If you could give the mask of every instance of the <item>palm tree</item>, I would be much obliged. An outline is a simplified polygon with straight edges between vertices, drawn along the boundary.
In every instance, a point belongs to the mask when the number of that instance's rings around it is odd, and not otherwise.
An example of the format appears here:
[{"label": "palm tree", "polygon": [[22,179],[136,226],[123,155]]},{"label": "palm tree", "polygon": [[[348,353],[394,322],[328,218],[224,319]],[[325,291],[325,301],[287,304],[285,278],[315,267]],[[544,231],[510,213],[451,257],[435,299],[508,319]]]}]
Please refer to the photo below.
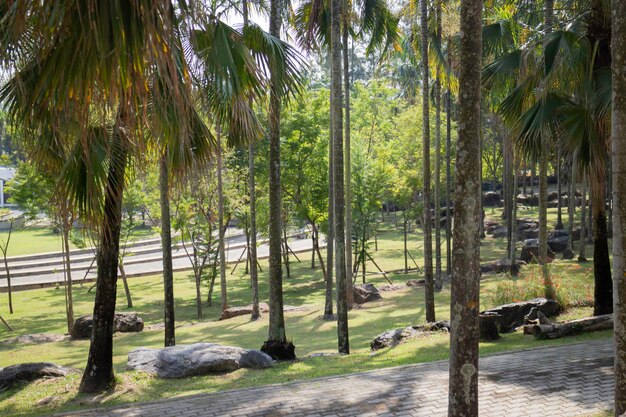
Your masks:
[{"label": "palm tree", "polygon": [[[289,60],[284,52],[269,56],[266,66],[269,70],[270,76],[269,110],[268,114],[269,124],[269,230],[269,282],[270,304],[268,338],[260,349],[276,359],[295,359],[295,348],[292,342],[287,342],[283,309],[282,272],[281,248],[282,244],[282,207],[280,173],[280,121],[281,99],[297,92],[302,84],[302,79],[294,69],[301,60]],[[270,35],[280,41],[281,19],[284,4],[281,0],[272,0],[270,4]]]},{"label": "palm tree", "polygon": [[[626,320],[626,264],[624,256],[626,245],[624,233],[626,229],[626,85],[626,56],[622,53],[617,53],[613,55],[612,70],[612,139],[613,211],[614,216],[613,227],[613,244],[615,337],[615,416],[626,414],[626,330],[625,326]],[[618,0],[612,0],[612,45],[613,51],[626,51],[626,3]]]},{"label": "palm tree", "polygon": [[480,145],[475,139],[480,136],[481,127],[480,123],[482,40],[482,0],[461,0],[461,32],[464,36],[460,39],[460,55],[459,132],[457,150],[456,176],[453,242],[453,275],[451,293],[451,316],[449,400],[448,417],[478,417],[478,328],[480,265],[479,223],[481,219],[478,202],[481,196],[480,175]]},{"label": "palm tree", "polygon": [[606,194],[606,162],[609,136],[610,82],[609,71],[611,56],[609,47],[610,35],[606,0],[594,0],[592,5],[584,4],[582,8],[573,8],[568,18],[573,24],[563,24],[568,30],[559,30],[526,43],[523,48],[516,49],[501,56],[485,68],[484,77],[487,86],[499,78],[519,77],[519,82],[500,105],[500,111],[513,128],[517,144],[527,154],[538,156],[547,138],[559,137],[563,142],[564,156],[579,155],[579,169],[589,172],[594,239],[595,314],[605,314],[612,311],[612,289],[605,208]]},{"label": "palm tree", "polygon": [[429,64],[428,60],[429,56],[428,52],[429,48],[428,42],[429,38],[428,21],[428,4],[427,0],[420,0],[420,34],[422,77],[422,141],[423,163],[423,217],[424,251],[425,295],[426,322],[435,322],[434,288],[432,243],[431,191],[430,145],[429,88]]}]

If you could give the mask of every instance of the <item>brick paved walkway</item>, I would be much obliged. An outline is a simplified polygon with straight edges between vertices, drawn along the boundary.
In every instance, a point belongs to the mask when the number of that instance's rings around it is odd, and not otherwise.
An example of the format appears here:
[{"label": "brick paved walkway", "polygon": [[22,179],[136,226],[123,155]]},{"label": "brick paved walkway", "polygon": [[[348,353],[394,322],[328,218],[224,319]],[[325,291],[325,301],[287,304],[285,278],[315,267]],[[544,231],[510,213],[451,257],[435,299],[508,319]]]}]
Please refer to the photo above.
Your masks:
[{"label": "brick paved walkway", "polygon": [[[420,416],[428,417],[445,416],[447,409],[448,362],[436,362],[284,384],[184,397],[105,410],[94,410],[71,413],[64,416],[134,417],[139,416],[151,417],[278,416],[336,417],[351,416]],[[613,344],[612,340],[599,340],[572,345],[521,351],[480,358],[480,415],[484,417],[583,416],[611,408],[613,403]]]}]

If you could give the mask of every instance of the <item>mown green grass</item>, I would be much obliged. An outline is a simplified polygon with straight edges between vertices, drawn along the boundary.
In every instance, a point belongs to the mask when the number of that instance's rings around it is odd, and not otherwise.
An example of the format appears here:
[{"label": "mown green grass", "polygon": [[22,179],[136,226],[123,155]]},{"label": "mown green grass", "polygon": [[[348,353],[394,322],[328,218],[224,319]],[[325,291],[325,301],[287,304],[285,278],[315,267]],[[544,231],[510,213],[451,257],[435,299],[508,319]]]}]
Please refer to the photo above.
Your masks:
[{"label": "mown green grass", "polygon": [[[96,401],[102,406],[163,398],[362,371],[379,368],[446,359],[448,355],[448,335],[436,334],[412,340],[405,344],[370,355],[369,344],[374,337],[383,331],[424,321],[424,293],[422,289],[409,289],[393,292],[383,292],[384,300],[366,305],[349,312],[351,355],[307,358],[312,353],[337,351],[336,323],[321,321],[324,298],[324,285],[321,270],[310,268],[310,254],[301,254],[301,262],[291,264],[292,278],[285,278],[284,287],[285,304],[307,306],[307,310],[286,313],[287,334],[297,346],[298,361],[278,364],[272,369],[261,371],[242,370],[225,375],[205,376],[173,381],[159,380],[137,372],[125,372],[126,357],[129,351],[138,346],[162,346],[163,330],[149,330],[136,334],[117,334],[114,341],[114,363],[119,382],[116,389]],[[176,333],[177,343],[214,342],[258,349],[267,336],[267,317],[252,323],[247,316],[217,322],[219,303],[211,307],[204,306],[204,320],[195,318],[195,288],[187,273],[178,273],[175,277],[176,314],[179,326]],[[56,411],[92,406],[93,397],[78,395],[77,390],[80,374],[68,378],[31,383],[0,394],[0,415],[46,415]],[[15,293],[15,315],[6,315],[4,303],[0,307],[0,312],[17,330],[13,335],[0,328],[0,340],[19,334],[34,333],[61,333],[65,331],[63,292],[54,288]],[[49,361],[82,369],[86,361],[89,341],[67,341],[39,346],[27,345],[0,346],[0,367],[21,362]],[[147,327],[162,322],[162,285],[160,277],[145,277],[129,280],[135,308],[145,320]],[[571,301],[587,299],[593,282],[590,264],[581,266],[577,262],[557,260],[551,267],[553,278],[560,291],[567,291]],[[402,235],[389,216],[381,229],[378,252],[371,246],[371,254],[384,270],[403,268]],[[517,333],[505,335],[500,341],[481,344],[481,354],[575,342],[589,339],[610,337],[612,332],[601,332],[564,339],[542,341]],[[234,275],[228,275],[229,305],[248,305],[250,298],[249,280],[240,267]],[[500,285],[511,278],[487,274],[482,281],[481,308],[493,307],[494,295]],[[91,313],[94,295],[77,286],[74,292],[76,316]],[[503,241],[488,237],[482,244],[483,262],[504,257]],[[447,287],[436,295],[437,319],[448,319],[450,295]],[[509,281],[521,285],[538,279],[538,268],[526,266],[521,277]],[[421,234],[413,232],[410,236],[410,248],[415,259],[422,263]],[[267,264],[262,262],[263,271],[260,275],[261,301],[267,301]],[[591,315],[591,308],[572,308],[561,319],[569,319]],[[390,274],[393,283],[401,283],[418,275]],[[368,281],[380,287],[386,284],[384,277],[368,275]],[[118,288],[118,311],[125,311],[123,291]],[[45,398],[49,400],[43,405],[33,405]],[[498,217],[497,210],[487,216]]]},{"label": "mown green grass", "polygon": [[[48,227],[26,227],[28,228],[18,229],[12,231],[7,252],[7,256],[15,256],[54,252],[60,252],[62,247],[62,235],[54,231]],[[135,241],[155,237],[158,235],[151,228],[136,228],[131,233],[129,241]],[[8,233],[5,231],[0,231],[0,239],[6,240]],[[76,249],[76,245],[70,242],[71,249]]]}]

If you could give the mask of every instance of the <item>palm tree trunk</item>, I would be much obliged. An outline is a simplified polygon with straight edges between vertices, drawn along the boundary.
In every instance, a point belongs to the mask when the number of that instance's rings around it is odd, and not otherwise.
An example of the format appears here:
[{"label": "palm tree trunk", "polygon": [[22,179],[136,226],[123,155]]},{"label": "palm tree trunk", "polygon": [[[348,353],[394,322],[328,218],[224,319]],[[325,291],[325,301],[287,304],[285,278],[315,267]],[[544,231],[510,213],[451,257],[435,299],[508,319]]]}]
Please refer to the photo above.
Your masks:
[{"label": "palm tree trunk", "polygon": [[66,308],[66,312],[68,332],[71,334],[74,323],[73,300],[71,268],[69,242],[69,229],[71,226],[71,221],[68,227],[67,216],[64,216],[63,235],[63,245],[65,268],[65,280]]},{"label": "palm tree trunk", "polygon": [[564,228],[562,220],[562,178],[561,167],[562,169],[561,147],[560,140],[557,144],[557,163],[556,167],[557,187],[558,198],[557,203],[557,223],[555,227],[556,230],[561,230]]},{"label": "palm tree trunk", "polygon": [[448,88],[446,96],[446,175],[446,260],[446,274],[450,279],[452,271],[451,236],[452,238],[452,215],[450,207],[451,203],[451,189],[452,185],[451,166],[451,155],[452,151],[451,138],[451,90]]},{"label": "palm tree trunk", "polygon": [[435,322],[434,289],[435,286],[433,274],[432,234],[431,199],[430,136],[429,103],[429,75],[428,52],[428,4],[427,0],[420,0],[421,49],[422,79],[422,117],[423,161],[423,215],[424,249],[425,291],[425,300],[426,322]]},{"label": "palm tree trunk", "polygon": [[[441,169],[440,165],[441,159],[441,83],[437,75],[435,82],[435,104],[436,110],[435,133],[435,188],[434,192],[435,206],[435,274],[434,278],[435,282],[434,287],[435,291],[440,291],[443,286],[441,262],[441,223],[440,219],[441,209],[441,194],[440,173]],[[441,44],[442,22],[442,12],[441,1],[437,0],[436,5],[437,37],[439,45]]]},{"label": "palm tree trunk", "polygon": [[611,270],[608,245],[608,240],[607,223],[605,205],[606,197],[605,193],[606,179],[606,167],[603,161],[595,167],[594,171],[593,179],[590,183],[590,188],[592,207],[594,242],[593,265],[594,263],[594,315],[598,315],[609,314],[613,312],[613,300]]},{"label": "palm tree trunk", "polygon": [[[113,136],[109,170],[105,187],[105,196],[103,216],[97,258],[98,267],[93,315],[93,327],[87,364],[81,382],[79,390],[86,393],[102,392],[114,385],[114,376],[112,360],[113,354],[113,327],[117,290],[117,279],[120,235],[122,218],[122,201],[125,173],[128,155],[126,139],[118,125]],[[120,115],[120,119],[124,120],[124,115]]]},{"label": "palm tree trunk", "polygon": [[221,298],[221,311],[225,311],[228,307],[226,275],[225,235],[224,210],[223,178],[222,175],[223,166],[222,155],[221,127],[219,119],[216,126],[217,132],[217,144],[218,146],[216,162],[218,197],[218,227],[219,239],[218,243],[219,259],[220,284]]},{"label": "palm tree trunk", "polygon": [[170,193],[169,184],[169,170],[167,162],[167,155],[165,152],[160,159],[160,195],[161,217],[161,236],[163,260],[164,303],[164,346],[175,346],[175,314],[173,277],[172,254],[172,247],[170,209],[169,197]]},{"label": "palm tree trunk", "polygon": [[448,417],[478,417],[478,328],[480,272],[480,253],[479,224],[482,220],[477,202],[481,197],[480,171],[481,167],[479,142],[475,140],[481,135],[481,113],[482,11],[483,2],[479,0],[462,0],[461,5],[461,31],[464,35],[460,42],[460,75],[459,84],[461,88],[459,96],[460,119],[457,151],[455,198],[455,223],[453,239],[453,276],[451,292],[451,319]]},{"label": "palm tree trunk", "polygon": [[582,179],[582,193],[581,216],[581,235],[578,262],[587,262],[585,250],[587,235],[591,233],[585,229],[587,229],[586,215],[587,211],[587,173],[583,170]]},{"label": "palm tree trunk", "polygon": [[[554,299],[556,295],[554,286],[551,280],[548,265],[548,247],[547,240],[548,236],[547,213],[547,184],[548,152],[547,148],[548,144],[547,138],[548,132],[543,132],[541,139],[539,162],[539,256],[544,284],[546,298]],[[553,0],[545,0],[544,7],[544,31],[547,35],[552,32],[553,16]]]},{"label": "palm tree trunk", "polygon": [[[614,277],[613,290],[615,295],[614,300],[615,364],[614,368],[615,378],[615,416],[626,414],[626,261],[624,253],[626,246],[626,242],[624,234],[626,230],[626,82],[626,55],[620,53],[613,56],[612,67],[613,71],[612,130],[612,177],[613,215],[613,240],[612,244],[614,268]],[[614,51],[626,51],[626,2],[615,0],[612,3],[612,47]]]},{"label": "palm tree trunk", "polygon": [[[281,107],[277,82],[279,78],[278,74],[271,73],[270,101],[268,117],[269,121],[269,308],[269,320],[268,339],[261,349],[276,359],[295,359],[294,347],[287,342],[283,308],[282,265],[281,255],[282,211],[280,165],[280,115]],[[270,33],[279,39],[282,14],[282,0],[272,0],[270,7]]]},{"label": "palm tree trunk", "polygon": [[[249,165],[249,182],[250,226],[249,259],[252,293],[252,303],[253,307],[251,317],[252,321],[260,318],[259,301],[257,254],[257,247],[256,206],[255,173],[254,165],[255,153],[255,147],[252,142],[248,147]],[[249,22],[248,0],[242,0],[244,26],[248,26]]]},{"label": "palm tree trunk", "polygon": [[350,71],[348,41],[349,41],[350,18],[349,1],[343,0],[343,31],[342,35],[343,39],[342,49],[343,55],[343,75],[344,89],[345,111],[345,140],[344,144],[345,182],[345,253],[347,277],[346,282],[346,290],[347,308],[351,309],[354,301],[353,292],[353,277],[351,273],[352,267],[352,202],[351,179],[351,145],[350,141],[351,135],[350,102]]},{"label": "palm tree trunk", "polygon": [[[334,242],[335,238],[334,231],[335,227],[334,192],[334,177],[333,173],[334,161],[334,154],[333,119],[333,115],[331,110],[330,119],[328,153],[329,151],[328,190],[328,219],[327,242],[327,270],[325,292],[325,302],[324,319],[329,320],[334,319],[333,310],[333,280],[334,250]],[[333,91],[331,88],[330,95],[330,101],[329,105],[332,106],[333,100]]]},{"label": "palm tree trunk", "polygon": [[343,143],[342,90],[342,76],[341,59],[342,47],[341,36],[342,0],[331,0],[331,86],[333,93],[333,98],[331,103],[332,123],[333,149],[334,159],[333,163],[335,224],[335,274],[337,294],[337,314],[338,348],[339,353],[349,353],[347,286],[345,231],[345,211]]}]

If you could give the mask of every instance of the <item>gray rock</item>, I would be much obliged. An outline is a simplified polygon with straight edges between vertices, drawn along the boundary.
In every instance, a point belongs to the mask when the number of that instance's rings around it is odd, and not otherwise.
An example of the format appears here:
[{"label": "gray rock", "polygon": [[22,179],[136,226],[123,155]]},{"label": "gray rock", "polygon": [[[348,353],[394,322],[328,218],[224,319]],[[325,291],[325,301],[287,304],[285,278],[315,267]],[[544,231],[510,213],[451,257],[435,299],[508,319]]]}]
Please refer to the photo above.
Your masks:
[{"label": "gray rock", "polygon": [[197,344],[173,346],[157,349],[142,347],[132,350],[128,355],[127,369],[132,370],[138,370],[154,374],[161,378],[181,378],[216,373],[231,372],[241,368],[262,369],[272,367],[273,361],[270,356],[258,350],[249,350],[237,347],[226,346],[210,343],[195,343]]},{"label": "gray rock", "polygon": [[438,322],[428,323],[421,325],[416,325],[390,330],[382,333],[373,340],[370,345],[371,350],[374,351],[388,347],[395,346],[402,343],[408,339],[413,338],[428,332],[436,332],[440,331],[449,332],[450,328],[449,322],[445,321],[440,321]]},{"label": "gray rock", "polygon": [[511,331],[525,323],[525,318],[531,311],[534,308],[542,313],[547,317],[552,317],[558,315],[562,309],[559,303],[554,300],[542,298],[537,298],[528,301],[512,303],[496,307],[492,309],[481,312],[480,315],[495,314],[501,316],[499,320],[499,327],[501,332],[505,333]]},{"label": "gray rock", "polygon": [[421,287],[425,286],[425,280],[423,279],[411,279],[406,282],[406,286],[411,287]]},{"label": "gray rock", "polygon": [[[219,320],[224,320],[239,316],[246,315],[252,315],[253,305],[249,305],[244,307],[232,307],[225,310],[221,313]],[[259,303],[259,308],[260,312],[266,313],[270,310],[268,304],[264,303]]]},{"label": "gray rock", "polygon": [[4,368],[0,368],[0,391],[9,389],[19,382],[31,382],[42,378],[59,377],[64,377],[70,373],[79,372],[75,369],[64,367],[52,363],[42,362],[40,363],[27,363],[12,365]]},{"label": "gray rock", "polygon": [[[143,330],[144,326],[143,319],[133,312],[134,313],[115,313],[114,322],[114,332],[139,332]],[[71,334],[72,339],[79,339],[90,338],[91,336],[93,325],[93,316],[90,315],[79,317],[75,322]]]},{"label": "gray rock", "polygon": [[69,337],[65,335],[59,334],[27,334],[5,340],[0,343],[7,345],[14,344],[40,344],[57,342],[62,341],[69,339]]},{"label": "gray rock", "polygon": [[379,300],[383,298],[377,288],[372,284],[368,283],[354,286],[353,288],[354,302],[357,304],[362,304],[368,302]]},{"label": "gray rock", "polygon": [[483,206],[488,207],[501,207],[502,205],[502,199],[501,195],[497,192],[489,191],[484,194],[483,199]]}]

